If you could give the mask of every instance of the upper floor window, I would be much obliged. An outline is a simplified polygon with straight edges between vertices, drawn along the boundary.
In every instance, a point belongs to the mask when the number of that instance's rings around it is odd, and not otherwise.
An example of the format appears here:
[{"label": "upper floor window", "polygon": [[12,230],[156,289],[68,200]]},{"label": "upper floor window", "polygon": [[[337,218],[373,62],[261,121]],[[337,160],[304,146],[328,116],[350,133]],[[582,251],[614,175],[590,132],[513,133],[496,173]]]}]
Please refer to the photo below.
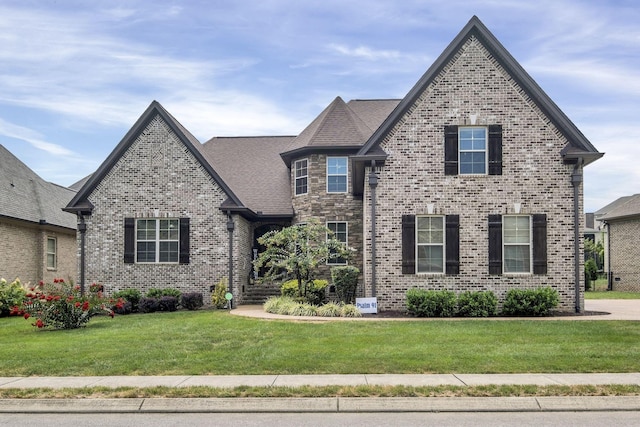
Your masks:
[{"label": "upper floor window", "polygon": [[444,127],[444,175],[502,175],[503,164],[502,145],[503,138],[501,125],[489,125],[485,127],[477,126],[462,126],[453,125]]},{"label": "upper floor window", "polygon": [[486,174],[487,166],[487,129],[484,127],[459,127],[459,174]]},{"label": "upper floor window", "polygon": [[139,263],[178,263],[179,259],[179,219],[138,219],[136,223],[136,261]]},{"label": "upper floor window", "polygon": [[347,193],[347,176],[348,170],[347,161],[347,157],[327,157],[327,192],[332,193]]},{"label": "upper floor window", "polygon": [[294,164],[295,182],[295,195],[307,194],[308,190],[308,159],[296,160]]},{"label": "upper floor window", "polygon": [[[348,227],[347,222],[327,222],[327,227],[331,233],[327,233],[327,239],[333,238],[341,243],[346,246],[348,241]],[[326,264],[338,265],[342,265],[347,264],[347,260],[341,257],[330,257]]]},{"label": "upper floor window", "polygon": [[504,246],[503,251],[503,269],[504,273],[531,273],[531,234],[531,225],[530,216],[526,215],[510,216],[503,216],[503,242]]},{"label": "upper floor window", "polygon": [[54,237],[47,237],[46,260],[46,265],[47,269],[57,269],[57,239]]},{"label": "upper floor window", "polygon": [[441,216],[418,216],[416,219],[416,273],[443,273],[445,257],[444,254],[445,243],[444,218]]}]

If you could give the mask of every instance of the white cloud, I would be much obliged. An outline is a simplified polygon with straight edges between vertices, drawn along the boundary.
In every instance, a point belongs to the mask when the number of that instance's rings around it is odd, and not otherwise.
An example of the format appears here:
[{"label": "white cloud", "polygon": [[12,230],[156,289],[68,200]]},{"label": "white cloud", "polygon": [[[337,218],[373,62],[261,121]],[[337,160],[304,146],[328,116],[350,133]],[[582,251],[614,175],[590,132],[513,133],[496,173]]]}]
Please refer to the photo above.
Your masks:
[{"label": "white cloud", "polygon": [[58,156],[76,156],[75,153],[62,146],[44,141],[42,135],[35,131],[6,121],[0,118],[0,135],[20,140],[27,142],[37,149],[44,151],[48,154]]},{"label": "white cloud", "polygon": [[376,50],[366,46],[360,46],[353,48],[339,44],[330,44],[327,48],[338,53],[341,55],[357,59],[361,59],[370,61],[389,60],[395,60],[399,59],[403,56],[399,51],[387,50]]}]

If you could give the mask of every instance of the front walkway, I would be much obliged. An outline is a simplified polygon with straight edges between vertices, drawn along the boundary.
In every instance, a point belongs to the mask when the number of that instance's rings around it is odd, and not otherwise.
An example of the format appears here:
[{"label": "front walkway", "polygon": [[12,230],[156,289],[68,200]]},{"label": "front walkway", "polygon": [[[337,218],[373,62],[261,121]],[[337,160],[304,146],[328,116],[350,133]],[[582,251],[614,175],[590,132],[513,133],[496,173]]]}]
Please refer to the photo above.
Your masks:
[{"label": "front walkway", "polygon": [[[621,299],[607,300],[585,300],[585,311],[590,312],[597,312],[597,315],[587,315],[544,317],[528,317],[524,318],[506,317],[502,317],[482,318],[485,320],[510,320],[521,319],[546,321],[561,320],[640,320],[640,300],[619,300]],[[375,317],[375,315],[358,318],[337,318],[294,316],[282,315],[267,313],[263,310],[261,305],[241,305],[231,311],[231,314],[240,316],[256,318],[289,320],[302,321],[376,321],[382,320],[389,321],[433,321],[444,320],[441,318],[417,318],[409,317],[405,318]],[[445,320],[467,320],[471,318],[448,318]]]}]

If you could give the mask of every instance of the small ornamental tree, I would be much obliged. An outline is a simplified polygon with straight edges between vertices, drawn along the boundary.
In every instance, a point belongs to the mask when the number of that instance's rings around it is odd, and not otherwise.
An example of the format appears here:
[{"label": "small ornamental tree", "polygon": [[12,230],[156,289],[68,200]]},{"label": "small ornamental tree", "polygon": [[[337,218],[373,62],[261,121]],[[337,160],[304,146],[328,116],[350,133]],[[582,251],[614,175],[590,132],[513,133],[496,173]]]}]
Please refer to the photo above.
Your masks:
[{"label": "small ornamental tree", "polygon": [[351,252],[344,244],[332,237],[333,233],[325,226],[314,220],[304,224],[290,226],[278,231],[271,231],[266,233],[258,239],[258,242],[267,248],[254,260],[254,267],[256,271],[264,267],[268,268],[263,278],[269,280],[282,280],[289,278],[297,279],[299,296],[306,297],[307,284],[313,280],[319,266],[332,259],[349,259]]}]

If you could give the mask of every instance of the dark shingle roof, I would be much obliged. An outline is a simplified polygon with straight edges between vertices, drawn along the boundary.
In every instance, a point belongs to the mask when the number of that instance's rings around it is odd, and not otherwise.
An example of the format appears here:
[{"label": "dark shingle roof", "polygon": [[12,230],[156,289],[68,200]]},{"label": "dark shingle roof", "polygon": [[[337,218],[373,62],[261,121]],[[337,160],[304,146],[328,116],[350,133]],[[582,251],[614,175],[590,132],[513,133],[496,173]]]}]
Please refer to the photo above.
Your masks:
[{"label": "dark shingle roof", "polygon": [[636,216],[640,216],[640,194],[634,194],[636,195],[622,197],[602,208],[595,213],[597,220],[606,221],[631,217]]},{"label": "dark shingle roof", "polygon": [[201,149],[207,160],[223,179],[233,190],[246,207],[256,213],[264,215],[285,216],[293,215],[289,169],[285,163],[281,160],[280,155],[292,142],[294,136],[266,136],[262,137],[215,137],[204,144]]},{"label": "dark shingle roof", "polygon": [[76,219],[75,215],[63,212],[62,208],[74,197],[75,191],[46,181],[41,178],[4,147],[0,144],[0,216],[8,217],[35,223],[44,223],[76,230]]}]

